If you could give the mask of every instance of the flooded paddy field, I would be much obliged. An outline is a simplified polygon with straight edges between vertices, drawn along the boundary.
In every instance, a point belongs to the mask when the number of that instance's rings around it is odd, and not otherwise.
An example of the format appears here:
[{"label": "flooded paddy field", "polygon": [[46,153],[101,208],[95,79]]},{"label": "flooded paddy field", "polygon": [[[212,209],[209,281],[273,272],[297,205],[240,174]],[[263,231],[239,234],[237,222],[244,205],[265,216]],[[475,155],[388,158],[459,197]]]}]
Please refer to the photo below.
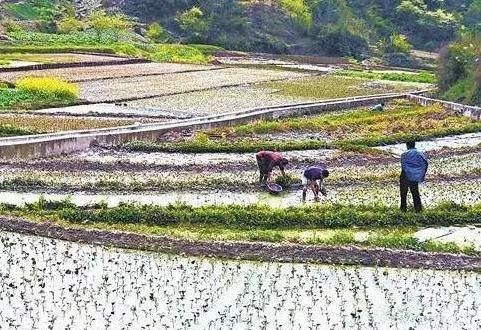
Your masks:
[{"label": "flooded paddy field", "polygon": [[210,90],[185,93],[177,95],[165,96],[132,101],[125,103],[130,107],[141,109],[149,109],[148,113],[154,114],[166,111],[174,111],[195,116],[226,113],[256,108],[293,104],[301,102],[315,102],[316,99],[290,97],[279,94],[278,90],[265,88],[258,86],[241,86],[239,87],[229,87]]},{"label": "flooded paddy field", "polygon": [[4,114],[0,113],[0,126],[5,126],[20,127],[30,134],[50,133],[64,131],[70,131],[88,129],[115,127],[131,125],[137,122],[150,122],[150,120],[144,118],[140,119],[124,118],[120,117],[112,118],[97,118],[77,116],[54,116],[35,114],[26,114],[10,113]]},{"label": "flooded paddy field", "polygon": [[[278,196],[274,196],[258,188],[239,189],[234,187],[233,189],[200,187],[189,189],[186,183],[184,188],[136,191],[127,184],[119,190],[112,191],[110,187],[95,190],[81,189],[66,189],[38,188],[7,190],[0,191],[0,199],[5,203],[13,205],[22,206],[26,203],[34,203],[41,197],[53,201],[61,201],[67,199],[79,206],[84,206],[104,202],[109,206],[116,206],[122,203],[134,203],[165,206],[178,203],[183,203],[197,207],[208,205],[252,205],[257,204],[278,207],[303,206],[302,199],[302,193],[301,189],[289,190]],[[394,183],[373,185],[359,185],[335,186],[327,185],[328,195],[321,198],[320,205],[334,205],[338,204],[351,205],[376,205],[397,206],[399,202],[399,185]],[[468,181],[428,183],[420,187],[424,205],[431,207],[445,203],[453,203],[471,205],[481,203],[481,194],[479,190],[480,180],[466,180]],[[307,206],[313,203],[313,195],[308,192]]]},{"label": "flooded paddy field", "polygon": [[[338,98],[380,94],[399,91],[411,91],[422,87],[414,85],[404,85],[397,83],[387,82],[372,86],[366,85],[367,80],[325,76],[315,76],[317,77],[298,78],[272,84],[266,83],[261,83],[245,86],[229,87],[203,91],[197,91],[175,95],[164,96],[131,101],[126,103],[128,106],[141,108],[169,110],[198,115],[216,114],[244,110],[254,108],[285,105],[308,102],[315,102]],[[324,93],[320,92],[298,96],[295,92],[290,94],[282,89],[292,85],[308,85],[312,82],[319,85],[320,90],[325,89]],[[344,85],[343,89],[333,87],[333,85]]]},{"label": "flooded paddy field", "polygon": [[450,329],[475,329],[481,326],[478,298],[481,294],[481,278],[477,272],[462,272],[352,267],[338,267],[304,264],[263,263],[190,258],[83,245],[43,238],[0,232],[0,261],[2,284],[2,308],[0,312],[0,324],[1,328],[32,329],[126,328],[191,329],[276,329],[282,328],[301,329],[345,328]]},{"label": "flooded paddy field", "polygon": [[[14,204],[32,203],[42,195],[48,199],[60,200],[70,196],[75,204],[84,205],[104,201],[113,206],[123,202],[137,202],[143,204],[167,205],[178,202],[196,206],[215,204],[232,204],[247,205],[259,203],[277,207],[301,206],[301,173],[306,166],[322,163],[328,166],[331,175],[325,182],[329,195],[321,200],[321,204],[352,204],[357,205],[378,203],[395,206],[398,202],[399,161],[396,157],[384,155],[365,155],[335,150],[312,150],[287,152],[283,154],[292,161],[287,170],[291,186],[281,196],[270,196],[259,187],[257,167],[253,153],[211,153],[199,154],[130,152],[123,150],[93,149],[89,151],[68,156],[41,160],[29,163],[1,163],[0,185],[3,191],[0,195],[2,201]],[[481,155],[479,148],[473,148],[432,153],[428,153],[431,162],[427,182],[420,187],[423,199],[427,206],[448,202],[471,205],[481,203],[481,174],[479,170]]]}]

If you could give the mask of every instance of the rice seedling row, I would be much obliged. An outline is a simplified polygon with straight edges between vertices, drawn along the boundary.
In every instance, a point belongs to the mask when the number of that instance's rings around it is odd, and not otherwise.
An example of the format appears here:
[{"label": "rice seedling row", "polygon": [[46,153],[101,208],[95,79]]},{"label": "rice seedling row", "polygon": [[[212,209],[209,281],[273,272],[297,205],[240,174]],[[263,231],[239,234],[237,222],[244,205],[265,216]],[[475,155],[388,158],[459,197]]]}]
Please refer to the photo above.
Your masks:
[{"label": "rice seedling row", "polygon": [[480,277],[477,273],[345,267],[268,263],[231,262],[160,255],[111,249],[58,241],[43,238],[1,233],[1,266],[3,306],[0,312],[0,325],[9,328],[123,328],[121,326],[184,329],[191,328],[208,329],[231,328],[280,328],[353,327],[357,326],[382,329],[386,326],[400,328],[469,328],[481,326],[476,297],[481,295]]}]

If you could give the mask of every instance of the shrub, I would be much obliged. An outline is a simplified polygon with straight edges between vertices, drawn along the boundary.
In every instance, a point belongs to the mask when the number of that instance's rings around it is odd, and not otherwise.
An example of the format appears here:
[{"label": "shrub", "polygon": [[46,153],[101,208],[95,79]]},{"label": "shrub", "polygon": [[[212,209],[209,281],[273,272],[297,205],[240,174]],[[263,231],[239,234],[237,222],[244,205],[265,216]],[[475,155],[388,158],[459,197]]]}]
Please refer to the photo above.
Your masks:
[{"label": "shrub", "polygon": [[84,23],[80,20],[74,17],[67,17],[58,22],[58,32],[66,34],[70,34],[74,32],[78,32],[84,28]]},{"label": "shrub", "polygon": [[168,39],[167,34],[162,26],[158,23],[155,22],[150,24],[147,28],[146,35],[151,41],[158,42],[164,42]]},{"label": "shrub", "polygon": [[408,38],[405,35],[401,34],[392,34],[390,37],[390,51],[401,53],[408,53],[412,50],[412,46],[409,42]]},{"label": "shrub", "polygon": [[17,81],[16,86],[20,91],[28,92],[41,95],[46,97],[50,97],[69,100],[73,100],[77,98],[79,91],[77,86],[54,77],[26,77]]},{"label": "shrub", "polygon": [[10,19],[5,19],[1,24],[5,29],[8,33],[16,32],[20,32],[24,31],[23,27],[17,22],[14,21]]},{"label": "shrub", "polygon": [[129,29],[132,25],[132,24],[126,16],[119,14],[111,15],[107,14],[104,10],[98,10],[93,13],[89,18],[89,24],[91,28],[97,31],[103,31],[107,30],[122,31]]}]

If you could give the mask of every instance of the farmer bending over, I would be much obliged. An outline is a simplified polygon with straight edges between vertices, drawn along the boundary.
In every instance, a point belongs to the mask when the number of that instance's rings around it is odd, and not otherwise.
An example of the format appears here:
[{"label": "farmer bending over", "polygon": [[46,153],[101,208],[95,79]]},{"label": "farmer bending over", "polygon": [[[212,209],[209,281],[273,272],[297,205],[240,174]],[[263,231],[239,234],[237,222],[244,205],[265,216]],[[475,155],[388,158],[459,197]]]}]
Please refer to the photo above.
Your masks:
[{"label": "farmer bending over", "polygon": [[260,174],[260,184],[263,185],[271,181],[271,177],[274,167],[279,167],[281,172],[285,177],[284,167],[288,164],[288,160],[282,157],[280,153],[269,151],[261,151],[256,154],[257,163],[259,168]]},{"label": "farmer bending over", "polygon": [[329,172],[326,167],[321,165],[322,166],[312,166],[308,168],[304,171],[301,179],[304,186],[303,190],[302,199],[304,203],[306,199],[307,190],[310,189],[314,192],[314,199],[317,203],[319,200],[319,192],[321,192],[325,197],[327,194],[325,187],[323,184],[324,179],[329,176]]},{"label": "farmer bending over", "polygon": [[424,181],[428,166],[428,160],[424,154],[416,149],[415,142],[409,142],[406,144],[408,150],[401,155],[401,167],[402,169],[400,177],[400,187],[401,207],[401,211],[406,212],[407,210],[407,196],[408,190],[410,190],[413,198],[414,207],[417,214],[422,211],[422,204],[419,191],[419,183]]}]

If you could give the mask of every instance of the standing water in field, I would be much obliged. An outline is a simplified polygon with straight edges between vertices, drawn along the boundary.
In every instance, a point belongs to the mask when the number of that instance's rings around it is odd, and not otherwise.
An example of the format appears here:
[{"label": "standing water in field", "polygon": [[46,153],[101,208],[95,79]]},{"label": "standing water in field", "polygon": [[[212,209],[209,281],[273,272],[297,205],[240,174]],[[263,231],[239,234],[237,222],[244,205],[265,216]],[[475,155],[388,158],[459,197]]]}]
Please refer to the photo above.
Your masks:
[{"label": "standing water in field", "polygon": [[19,329],[150,329],[338,329],[342,328],[377,329],[480,329],[481,317],[478,311],[481,294],[481,275],[474,272],[447,272],[427,270],[390,269],[233,261],[179,257],[86,245],[4,232],[0,232],[0,297],[2,301],[0,312],[0,328]]}]

